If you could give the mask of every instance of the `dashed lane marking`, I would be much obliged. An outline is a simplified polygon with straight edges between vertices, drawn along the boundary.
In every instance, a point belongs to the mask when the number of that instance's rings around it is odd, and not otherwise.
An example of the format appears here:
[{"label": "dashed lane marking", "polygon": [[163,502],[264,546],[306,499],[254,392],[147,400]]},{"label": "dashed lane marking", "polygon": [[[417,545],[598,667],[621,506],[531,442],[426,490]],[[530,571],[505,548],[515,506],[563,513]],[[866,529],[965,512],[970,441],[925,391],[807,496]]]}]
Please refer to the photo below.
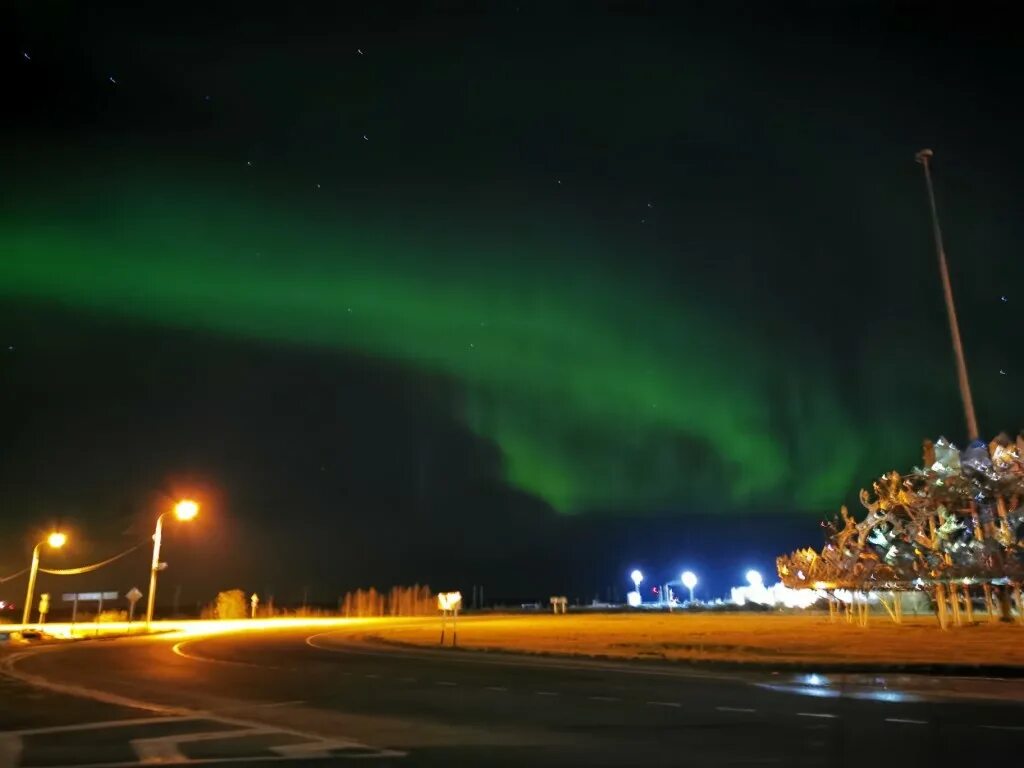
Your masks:
[{"label": "dashed lane marking", "polygon": [[647,701],[646,704],[650,706],[668,707],[677,708],[681,708],[681,703],[677,702],[659,701]]},{"label": "dashed lane marking", "polygon": [[1024,726],[1002,725],[982,725],[979,727],[992,730],[1024,731]]},{"label": "dashed lane marking", "polygon": [[452,687],[457,687],[457,683],[449,681],[437,681],[435,684],[439,686]]},{"label": "dashed lane marking", "polygon": [[488,690],[498,692],[507,692],[508,688],[504,686],[486,686],[484,690]]},{"label": "dashed lane marking", "polygon": [[885,722],[904,724],[927,725],[929,721],[924,720],[905,718],[885,718]]},{"label": "dashed lane marking", "polygon": [[610,696],[593,695],[588,697],[589,700],[605,702],[610,702],[619,701],[619,698]]},{"label": "dashed lane marking", "polygon": [[735,707],[723,706],[716,706],[715,709],[722,712],[749,713],[753,713],[757,711],[756,709],[752,708]]},{"label": "dashed lane marking", "polygon": [[820,718],[829,719],[833,719],[837,718],[837,715],[830,713],[819,713],[801,712],[797,712],[796,715],[802,717]]},{"label": "dashed lane marking", "polygon": [[547,696],[552,697],[561,695],[557,692],[551,691],[534,691],[535,695],[542,696]]}]

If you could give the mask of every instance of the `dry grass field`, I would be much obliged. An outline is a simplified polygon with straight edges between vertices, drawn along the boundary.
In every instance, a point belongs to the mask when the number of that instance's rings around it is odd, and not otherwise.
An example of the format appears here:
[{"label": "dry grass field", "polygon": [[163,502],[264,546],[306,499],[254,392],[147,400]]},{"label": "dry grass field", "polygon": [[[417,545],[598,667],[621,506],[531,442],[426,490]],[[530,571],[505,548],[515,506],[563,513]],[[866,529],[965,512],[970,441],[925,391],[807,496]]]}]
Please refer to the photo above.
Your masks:
[{"label": "dry grass field", "polygon": [[[618,658],[763,663],[882,664],[935,664],[1020,666],[1024,671],[1024,625],[983,622],[942,632],[933,617],[907,617],[901,626],[875,615],[866,629],[846,622],[832,623],[821,614],[675,614],[588,614],[476,617],[459,620],[458,641],[463,648]],[[371,635],[382,640],[423,645],[438,645],[440,621],[428,623],[374,628]]]}]

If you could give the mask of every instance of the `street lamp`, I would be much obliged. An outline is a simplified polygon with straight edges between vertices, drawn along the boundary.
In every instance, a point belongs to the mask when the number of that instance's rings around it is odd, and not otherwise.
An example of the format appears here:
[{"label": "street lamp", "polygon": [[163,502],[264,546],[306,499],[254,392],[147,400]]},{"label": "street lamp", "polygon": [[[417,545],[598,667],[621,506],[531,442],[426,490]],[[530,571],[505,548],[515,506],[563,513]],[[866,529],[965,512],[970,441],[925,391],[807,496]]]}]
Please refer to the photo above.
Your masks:
[{"label": "street lamp", "polygon": [[[162,527],[163,519],[167,512],[159,514],[153,538],[154,545],[153,549],[150,584],[147,599],[147,605],[146,624],[148,629],[152,621],[155,603],[157,576],[160,566],[160,553],[162,538]],[[198,503],[192,500],[185,499],[178,501],[173,510],[174,516],[181,521],[190,521],[198,515],[199,509]]]},{"label": "street lamp", "polygon": [[45,540],[35,545],[33,552],[23,614],[22,626],[27,626],[29,622],[32,608],[33,595],[35,587],[39,565],[40,553],[40,548],[44,543],[55,550],[63,547],[67,540],[66,534],[55,530]]},{"label": "street lamp", "polygon": [[633,581],[637,592],[639,592],[640,585],[643,580],[643,575],[641,571],[635,568],[630,575],[631,580]]},{"label": "street lamp", "polygon": [[696,575],[691,571],[684,571],[681,576],[681,580],[683,584],[689,591],[689,602],[694,603],[694,594],[693,592],[694,588],[698,582]]}]

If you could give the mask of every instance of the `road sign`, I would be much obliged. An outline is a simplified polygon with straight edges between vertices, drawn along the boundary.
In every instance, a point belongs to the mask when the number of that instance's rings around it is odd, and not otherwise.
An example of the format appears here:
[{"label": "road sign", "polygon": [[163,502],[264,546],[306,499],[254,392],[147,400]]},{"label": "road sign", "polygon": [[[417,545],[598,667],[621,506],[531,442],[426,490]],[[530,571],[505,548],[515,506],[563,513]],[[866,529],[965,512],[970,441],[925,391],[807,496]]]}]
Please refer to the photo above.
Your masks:
[{"label": "road sign", "polygon": [[129,601],[129,623],[133,622],[135,606],[138,600],[143,596],[141,592],[138,588],[133,586],[126,594],[126,597]]},{"label": "road sign", "polygon": [[119,592],[88,592],[84,593],[63,593],[62,600],[66,602],[88,601],[111,600],[116,600],[119,596]]}]

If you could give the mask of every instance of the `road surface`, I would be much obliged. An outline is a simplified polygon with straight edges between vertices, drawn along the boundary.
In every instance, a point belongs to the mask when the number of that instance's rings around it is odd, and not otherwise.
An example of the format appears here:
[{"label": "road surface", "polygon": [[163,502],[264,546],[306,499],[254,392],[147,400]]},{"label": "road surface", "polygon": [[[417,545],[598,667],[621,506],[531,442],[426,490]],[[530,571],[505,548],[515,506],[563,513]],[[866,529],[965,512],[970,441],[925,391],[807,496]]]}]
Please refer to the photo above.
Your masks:
[{"label": "road surface", "polygon": [[378,765],[435,766],[735,766],[970,765],[1003,762],[1024,747],[1024,721],[1019,682],[749,673],[702,671],[670,665],[603,662],[383,646],[362,640],[363,626],[322,631],[308,628],[192,637],[175,636],[85,642],[4,653],[0,661],[0,766],[124,766],[185,761],[206,764],[340,765],[357,758]]}]

